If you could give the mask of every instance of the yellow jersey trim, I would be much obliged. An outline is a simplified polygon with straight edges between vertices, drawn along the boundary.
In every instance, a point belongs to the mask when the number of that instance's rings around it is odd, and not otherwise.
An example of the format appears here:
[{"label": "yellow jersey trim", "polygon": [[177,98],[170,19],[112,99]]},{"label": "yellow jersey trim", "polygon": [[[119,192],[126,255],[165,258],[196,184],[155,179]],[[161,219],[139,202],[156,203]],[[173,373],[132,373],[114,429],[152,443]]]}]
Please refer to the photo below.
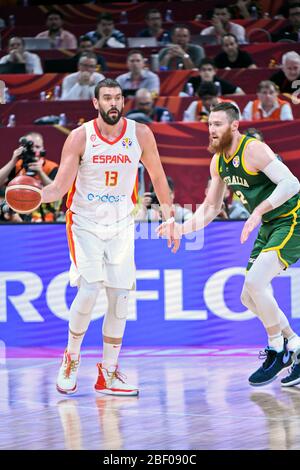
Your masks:
[{"label": "yellow jersey trim", "polygon": [[288,213],[282,214],[267,221],[268,220],[264,220],[265,224],[266,223],[279,219],[277,218],[281,218],[286,217],[291,215],[295,212],[300,208],[300,200],[299,198],[297,205],[290,211]]},{"label": "yellow jersey trim", "polygon": [[299,198],[297,205],[289,212],[281,215],[276,218],[280,218],[288,216],[292,214],[300,208],[300,200]]},{"label": "yellow jersey trim", "polygon": [[287,262],[285,261],[280,252],[281,249],[285,246],[292,236],[294,231],[294,229],[297,224],[297,214],[294,208],[293,219],[293,221],[290,228],[288,235],[285,238],[280,245],[268,248],[262,250],[262,252],[272,251],[273,250],[277,251],[278,256],[285,266],[287,267],[289,266]]},{"label": "yellow jersey trim", "polygon": [[259,172],[253,172],[247,169],[245,164],[244,155],[245,149],[249,142],[251,142],[256,140],[258,140],[254,138],[250,138],[245,144],[244,148],[243,149],[241,157],[241,161],[243,169],[247,174],[252,175],[254,176],[259,174]]},{"label": "yellow jersey trim", "polygon": [[289,265],[286,260],[285,261],[281,255],[280,250],[277,250],[277,254],[282,263],[284,264],[287,269],[289,266]]},{"label": "yellow jersey trim", "polygon": [[216,156],[216,170],[219,176],[220,173],[219,170],[219,165],[220,153],[217,153]]},{"label": "yellow jersey trim", "polygon": [[284,265],[287,269],[289,266],[289,265],[286,260],[285,261],[283,257],[282,257],[279,249],[276,248],[278,247],[270,247],[272,248],[263,249],[262,252],[275,251],[277,252],[277,255],[280,260]]},{"label": "yellow jersey trim", "polygon": [[233,155],[228,158],[230,159],[226,159],[225,155],[223,155],[223,158],[226,163],[229,163],[239,151],[241,146],[244,141],[244,140],[246,137],[246,135],[242,135],[242,136],[239,143],[237,148]]}]

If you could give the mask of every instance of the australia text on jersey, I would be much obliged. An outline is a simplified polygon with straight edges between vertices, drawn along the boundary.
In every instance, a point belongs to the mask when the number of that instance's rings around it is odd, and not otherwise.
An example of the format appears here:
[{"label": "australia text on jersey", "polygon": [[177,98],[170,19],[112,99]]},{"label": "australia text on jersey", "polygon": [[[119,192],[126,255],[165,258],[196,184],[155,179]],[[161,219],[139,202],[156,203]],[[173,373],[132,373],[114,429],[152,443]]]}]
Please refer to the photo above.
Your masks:
[{"label": "australia text on jersey", "polygon": [[223,178],[224,182],[229,186],[234,185],[238,185],[246,187],[250,188],[249,187],[249,185],[246,179],[239,176],[233,175],[231,176],[227,176]]}]

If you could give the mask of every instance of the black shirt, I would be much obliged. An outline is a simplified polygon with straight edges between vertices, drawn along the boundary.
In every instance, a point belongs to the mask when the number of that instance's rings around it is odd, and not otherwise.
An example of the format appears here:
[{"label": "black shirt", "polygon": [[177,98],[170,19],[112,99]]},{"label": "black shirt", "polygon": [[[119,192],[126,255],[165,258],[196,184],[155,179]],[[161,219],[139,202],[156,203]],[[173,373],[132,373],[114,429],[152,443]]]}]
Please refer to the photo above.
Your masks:
[{"label": "black shirt", "polygon": [[[272,75],[269,80],[270,80],[276,84],[280,89],[281,93],[292,93],[296,91],[297,87],[292,89],[292,85],[293,81],[292,82],[287,79],[283,71],[279,69],[279,71]],[[300,80],[300,75],[299,77],[295,80]]]},{"label": "black shirt", "polygon": [[[157,37],[155,38],[160,42],[164,37],[166,41],[167,42],[171,42],[171,36],[169,31],[163,29],[161,34]],[[149,30],[148,28],[137,33],[137,37],[142,37],[144,38],[153,37],[153,36]]]},{"label": "black shirt", "polygon": [[[213,80],[215,82],[219,82],[220,84],[221,91],[221,95],[232,94],[236,93],[237,86],[227,81],[222,79],[217,76],[215,76]],[[202,81],[200,76],[198,75],[199,76],[190,77],[185,84],[183,89],[186,93],[186,84],[188,83],[192,83],[194,90],[194,95],[196,95],[199,87]]]},{"label": "black shirt", "polygon": [[296,32],[294,31],[292,26],[287,26],[279,31],[279,32],[272,34],[272,41],[275,42],[286,39],[291,40],[297,42],[299,41],[298,32]]},{"label": "black shirt", "polygon": [[[167,108],[154,106],[152,112],[149,117],[150,117],[152,121],[161,122],[161,118],[164,112],[166,111],[168,114],[169,121],[173,121],[174,120],[173,116]],[[132,109],[134,110],[130,110],[126,115],[126,117],[131,118],[131,115],[138,113],[141,113],[142,111],[138,109]]]},{"label": "black shirt", "polygon": [[[107,67],[105,59],[100,55],[96,54],[97,56],[97,63],[99,67],[99,72],[108,70],[107,69]],[[74,69],[74,73],[78,71],[78,61],[82,54],[80,53],[69,59],[67,59],[68,63],[73,65]]]},{"label": "black shirt", "polygon": [[239,49],[239,52],[237,58],[234,62],[229,61],[227,54],[224,52],[222,52],[215,57],[214,61],[217,68],[221,68],[222,69],[227,67],[234,68],[248,68],[251,64],[252,66],[253,62],[252,58],[249,53],[246,52]]}]

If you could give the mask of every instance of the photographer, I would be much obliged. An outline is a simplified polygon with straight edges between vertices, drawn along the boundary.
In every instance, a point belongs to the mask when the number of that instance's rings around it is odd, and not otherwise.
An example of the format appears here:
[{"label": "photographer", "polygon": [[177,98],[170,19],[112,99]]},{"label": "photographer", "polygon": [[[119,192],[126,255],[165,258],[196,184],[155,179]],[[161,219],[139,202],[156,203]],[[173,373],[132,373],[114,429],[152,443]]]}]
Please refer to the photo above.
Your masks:
[{"label": "photographer", "polygon": [[11,159],[0,171],[0,186],[5,184],[18,175],[28,174],[40,180],[43,186],[50,184],[55,177],[59,166],[56,163],[44,158],[46,154],[42,135],[33,131],[21,138],[19,142],[20,146],[14,151]]},{"label": "photographer", "polygon": [[[20,138],[19,142],[20,146],[14,151],[11,159],[0,171],[0,186],[5,185],[15,177],[21,175],[26,175],[31,176],[40,181],[43,186],[49,185],[55,177],[58,169],[58,164],[45,158],[46,153],[44,149],[44,144],[42,135],[36,132],[32,132]],[[30,220],[37,221],[51,221],[55,220],[55,214],[57,207],[52,204],[42,204],[38,210],[33,214]]]},{"label": "photographer", "polygon": [[[162,216],[158,200],[153,187],[151,183],[149,192],[145,192],[142,198],[141,204],[138,210],[135,215],[135,221],[162,221]],[[167,179],[170,190],[171,201],[174,206],[175,212],[174,216],[176,221],[182,223],[191,218],[193,214],[190,210],[183,207],[178,204],[174,204],[175,197],[174,184],[173,179],[168,176]]]}]

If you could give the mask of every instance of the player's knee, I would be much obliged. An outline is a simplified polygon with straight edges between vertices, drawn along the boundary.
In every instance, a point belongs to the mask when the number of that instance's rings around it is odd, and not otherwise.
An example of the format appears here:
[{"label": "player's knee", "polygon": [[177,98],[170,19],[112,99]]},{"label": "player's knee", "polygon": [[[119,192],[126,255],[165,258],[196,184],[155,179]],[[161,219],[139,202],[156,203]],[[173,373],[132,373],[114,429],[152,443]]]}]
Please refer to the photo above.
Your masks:
[{"label": "player's knee", "polygon": [[255,277],[250,275],[250,273],[249,272],[245,280],[244,287],[245,290],[252,298],[255,297],[260,289],[261,286],[259,280]]},{"label": "player's knee", "polygon": [[129,290],[123,289],[119,289],[107,288],[108,301],[109,307],[109,311],[118,319],[126,319],[128,314],[128,306],[129,294]]},{"label": "player's knee", "polygon": [[128,315],[128,304],[129,290],[107,288],[108,306],[108,310],[104,320],[103,325],[102,331],[104,335],[113,338],[122,338],[123,336],[126,324],[126,320]]},{"label": "player's knee", "polygon": [[89,314],[93,308],[96,302],[99,292],[101,288],[101,283],[97,282],[89,283],[82,278],[81,278],[79,287],[78,292],[74,300],[75,307],[77,311],[83,314]]},{"label": "player's knee", "polygon": [[248,308],[249,308],[249,295],[246,289],[245,285],[244,284],[240,298],[242,304]]}]

